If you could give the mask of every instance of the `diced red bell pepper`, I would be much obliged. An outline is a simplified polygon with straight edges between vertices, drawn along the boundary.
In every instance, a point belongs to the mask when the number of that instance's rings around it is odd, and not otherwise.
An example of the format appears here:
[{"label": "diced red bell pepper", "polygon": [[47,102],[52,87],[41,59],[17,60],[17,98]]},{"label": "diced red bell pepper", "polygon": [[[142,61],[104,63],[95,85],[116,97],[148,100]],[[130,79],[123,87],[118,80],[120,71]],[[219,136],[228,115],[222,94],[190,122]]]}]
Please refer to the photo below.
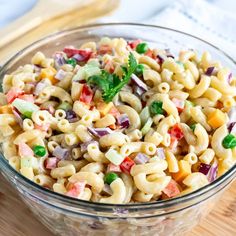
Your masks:
[{"label": "diced red bell pepper", "polygon": [[92,51],[88,49],[78,49],[71,47],[65,47],[63,51],[64,52],[66,53],[69,58],[72,57],[77,54],[81,55],[84,59],[84,61],[87,61],[91,56],[92,55]]},{"label": "diced red bell pepper", "polygon": [[17,97],[28,102],[34,103],[35,101],[35,99],[33,95],[31,94],[22,94],[24,95],[20,95]]},{"label": "diced red bell pepper", "polygon": [[178,187],[178,185],[172,178],[169,183],[163,191],[164,193],[165,194],[170,198],[174,197],[180,193],[180,191]]},{"label": "diced red bell pepper", "polygon": [[135,49],[136,48],[138,44],[142,42],[140,39],[134,41],[128,42],[128,46],[129,45],[131,49]]},{"label": "diced red bell pepper", "polygon": [[59,159],[55,157],[50,157],[51,158],[47,158],[45,161],[45,165],[46,169],[50,169],[51,170],[56,168],[57,166],[58,161],[59,163]]},{"label": "diced red bell pepper", "polygon": [[175,98],[173,98],[172,101],[175,105],[179,112],[182,112],[184,108],[185,104],[186,103],[182,100]]},{"label": "diced red bell pepper", "polygon": [[172,138],[173,137],[174,137],[178,140],[181,140],[179,139],[183,138],[184,135],[181,129],[178,124],[175,124],[171,129],[170,128],[168,132]]},{"label": "diced red bell pepper", "polygon": [[112,54],[112,48],[108,45],[102,45],[99,47],[98,54],[104,55],[105,54]]},{"label": "diced red bell pepper", "polygon": [[67,193],[65,194],[68,196],[73,197],[77,198],[75,197],[79,197],[79,195],[83,193],[86,185],[86,182],[84,181],[80,181],[69,185],[69,189]]},{"label": "diced red bell pepper", "polygon": [[135,163],[131,158],[127,157],[126,157],[120,165],[120,168],[122,172],[126,173],[130,173],[130,171],[133,165],[135,165]]},{"label": "diced red bell pepper", "polygon": [[80,97],[80,101],[86,103],[86,104],[90,104],[91,100],[92,101],[94,93],[93,95],[93,93],[92,89],[88,86],[85,84],[84,84],[82,89]]},{"label": "diced red bell pepper", "polygon": [[15,99],[19,97],[19,95],[25,94],[24,93],[24,91],[19,88],[15,87],[13,87],[7,92],[6,96],[7,100],[8,103],[12,103]]},{"label": "diced red bell pepper", "polygon": [[120,166],[115,165],[112,163],[110,163],[107,167],[107,172],[121,172]]},{"label": "diced red bell pepper", "polygon": [[148,56],[154,59],[153,51],[151,49],[147,49],[149,50],[145,53],[145,56]]},{"label": "diced red bell pepper", "polygon": [[22,142],[20,142],[18,146],[18,152],[20,157],[32,157],[34,156],[34,152],[33,151],[26,143]]}]

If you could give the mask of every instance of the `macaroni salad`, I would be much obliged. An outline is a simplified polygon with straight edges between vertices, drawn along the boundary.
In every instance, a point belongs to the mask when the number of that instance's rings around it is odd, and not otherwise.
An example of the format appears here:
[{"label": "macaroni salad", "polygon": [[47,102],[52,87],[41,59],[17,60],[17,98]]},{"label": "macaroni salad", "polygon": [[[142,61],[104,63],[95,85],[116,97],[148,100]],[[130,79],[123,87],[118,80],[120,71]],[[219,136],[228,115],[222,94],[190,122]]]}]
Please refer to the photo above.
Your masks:
[{"label": "macaroni salad", "polygon": [[36,52],[30,63],[20,67],[10,74],[5,75],[2,86],[4,92],[0,94],[0,139],[4,156],[13,168],[32,181],[55,192],[75,198],[94,202],[120,204],[155,201],[171,198],[192,192],[208,184],[224,173],[236,163],[236,112],[235,107],[236,79],[229,70],[216,61],[212,60],[209,52],[204,52],[200,58],[194,50],[181,51],[177,57],[173,56],[169,50],[153,49],[146,43],[140,40],[130,41],[120,38],[102,38],[99,43],[87,42],[78,48],[69,46],[53,54],[50,59],[41,52]]}]

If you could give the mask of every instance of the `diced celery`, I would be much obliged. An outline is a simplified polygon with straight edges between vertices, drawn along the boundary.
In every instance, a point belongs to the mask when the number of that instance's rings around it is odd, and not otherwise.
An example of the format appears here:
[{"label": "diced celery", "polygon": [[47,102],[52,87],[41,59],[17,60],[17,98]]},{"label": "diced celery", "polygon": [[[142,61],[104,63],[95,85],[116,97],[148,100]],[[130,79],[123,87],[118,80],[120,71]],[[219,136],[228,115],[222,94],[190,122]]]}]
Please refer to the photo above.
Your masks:
[{"label": "diced celery", "polygon": [[144,108],[143,109],[140,114],[141,115],[139,115],[141,120],[141,124],[144,125],[150,117],[150,114],[149,107],[147,106]]},{"label": "diced celery", "polygon": [[188,107],[194,107],[195,106],[194,103],[188,100],[185,101],[185,106]]},{"label": "diced celery", "polygon": [[123,162],[124,158],[124,157],[115,150],[113,149],[109,149],[108,152],[105,153],[105,157],[112,163],[115,165],[119,165]]},{"label": "diced celery", "polygon": [[73,78],[73,81],[86,80],[91,76],[94,75],[99,75],[101,72],[100,68],[94,63],[90,63],[92,64],[87,64],[79,69],[77,73]]},{"label": "diced celery", "polygon": [[35,170],[37,170],[39,166],[38,159],[34,157],[22,157],[21,160],[21,168],[26,167],[31,167]]},{"label": "diced celery", "polygon": [[151,117],[149,117],[147,121],[141,130],[143,136],[144,135],[148,133],[148,132],[151,128],[153,121]]},{"label": "diced celery", "polygon": [[61,109],[67,111],[72,109],[72,108],[71,104],[70,104],[66,102],[62,102],[57,108],[57,109]]},{"label": "diced celery", "polygon": [[86,63],[92,66],[97,67],[99,68],[100,66],[99,60],[94,58],[90,58],[92,59],[88,59],[90,60]]},{"label": "diced celery", "polygon": [[28,118],[31,118],[33,112],[40,110],[38,109],[40,108],[36,105],[30,102],[28,102],[24,100],[17,98],[13,101],[12,105],[23,115]]}]

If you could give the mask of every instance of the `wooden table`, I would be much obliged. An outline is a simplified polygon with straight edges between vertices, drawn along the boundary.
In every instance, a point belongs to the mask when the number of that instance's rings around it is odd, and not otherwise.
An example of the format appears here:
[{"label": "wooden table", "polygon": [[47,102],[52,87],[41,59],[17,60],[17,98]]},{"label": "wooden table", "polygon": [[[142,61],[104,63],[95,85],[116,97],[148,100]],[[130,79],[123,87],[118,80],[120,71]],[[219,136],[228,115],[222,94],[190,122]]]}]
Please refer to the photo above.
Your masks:
[{"label": "wooden table", "polygon": [[[54,236],[51,232],[37,220],[31,212],[24,204],[18,196],[15,191],[5,180],[0,174],[0,236]],[[236,236],[236,180],[231,186],[225,193],[218,203],[216,207],[207,217],[203,219],[201,223],[190,232],[187,236]]]}]

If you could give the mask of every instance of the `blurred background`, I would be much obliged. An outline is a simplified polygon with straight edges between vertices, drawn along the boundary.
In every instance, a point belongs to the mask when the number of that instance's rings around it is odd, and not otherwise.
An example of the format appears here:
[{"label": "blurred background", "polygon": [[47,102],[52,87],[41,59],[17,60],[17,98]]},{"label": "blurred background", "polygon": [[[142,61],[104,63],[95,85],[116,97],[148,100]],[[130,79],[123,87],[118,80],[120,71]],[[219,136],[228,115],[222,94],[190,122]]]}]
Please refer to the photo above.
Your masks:
[{"label": "blurred background", "polygon": [[[139,0],[19,0],[0,0],[0,8],[1,12],[0,17],[0,52],[3,52],[4,58],[0,54],[0,62],[4,61],[6,55],[11,55],[18,50],[30,43],[50,33],[68,28],[90,23],[113,22],[134,22],[154,24],[176,29],[189,33],[208,41],[222,49],[236,59],[236,18],[235,14],[236,10],[236,1],[232,0],[147,0],[143,1]],[[9,47],[11,42],[15,43]]]}]

